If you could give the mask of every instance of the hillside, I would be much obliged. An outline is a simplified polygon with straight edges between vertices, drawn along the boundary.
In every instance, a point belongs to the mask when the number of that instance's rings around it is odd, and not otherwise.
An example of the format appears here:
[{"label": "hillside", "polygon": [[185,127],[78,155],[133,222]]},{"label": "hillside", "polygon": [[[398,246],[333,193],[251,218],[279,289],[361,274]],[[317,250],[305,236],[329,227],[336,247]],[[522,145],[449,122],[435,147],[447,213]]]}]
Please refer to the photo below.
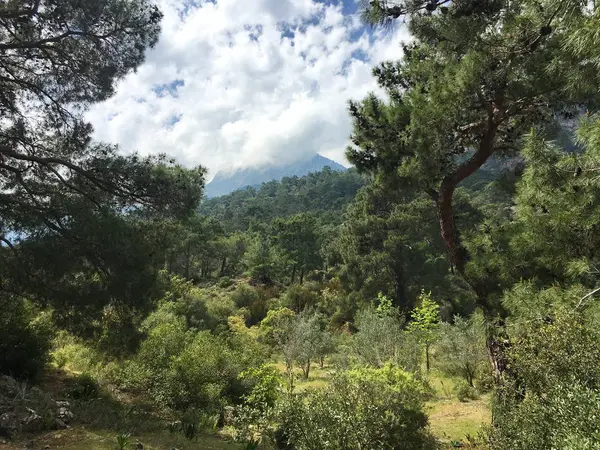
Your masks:
[{"label": "hillside", "polygon": [[201,205],[199,212],[203,215],[215,218],[225,229],[239,231],[248,229],[250,223],[257,220],[267,222],[278,217],[285,217],[302,212],[309,213],[320,212],[334,214],[341,211],[342,207],[352,201],[359,189],[367,183],[367,179],[352,168],[340,173],[326,167],[324,170],[303,176],[284,177],[281,181],[270,181],[259,186],[235,191],[229,194],[220,197],[207,199]]},{"label": "hillside", "polygon": [[206,197],[211,198],[228,194],[234,191],[245,187],[252,186],[256,187],[263,183],[288,177],[296,176],[300,177],[310,173],[317,172],[328,166],[334,171],[342,172],[347,169],[340,164],[323,156],[317,154],[310,158],[285,165],[273,165],[256,168],[247,168],[241,169],[231,172],[218,172],[210,183],[207,184],[205,191]]}]

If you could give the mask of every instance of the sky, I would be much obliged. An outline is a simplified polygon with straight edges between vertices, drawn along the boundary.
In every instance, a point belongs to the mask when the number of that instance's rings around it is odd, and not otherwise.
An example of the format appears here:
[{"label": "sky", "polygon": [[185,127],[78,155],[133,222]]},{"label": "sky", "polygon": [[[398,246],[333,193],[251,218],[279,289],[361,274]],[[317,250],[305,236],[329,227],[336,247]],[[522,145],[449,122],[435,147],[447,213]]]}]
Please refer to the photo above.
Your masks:
[{"label": "sky", "polygon": [[91,108],[87,116],[94,126],[96,139],[118,144],[123,152],[166,153],[186,166],[202,165],[209,169],[209,179],[216,171],[290,162],[319,153],[346,165],[344,153],[351,131],[351,124],[347,109],[348,99],[358,100],[378,89],[371,73],[372,67],[382,61],[402,58],[401,41],[408,39],[403,28],[381,32],[365,29],[360,22],[355,0],[157,0],[164,15],[160,40],[156,47],[148,52],[145,64],[118,84],[116,96]]}]

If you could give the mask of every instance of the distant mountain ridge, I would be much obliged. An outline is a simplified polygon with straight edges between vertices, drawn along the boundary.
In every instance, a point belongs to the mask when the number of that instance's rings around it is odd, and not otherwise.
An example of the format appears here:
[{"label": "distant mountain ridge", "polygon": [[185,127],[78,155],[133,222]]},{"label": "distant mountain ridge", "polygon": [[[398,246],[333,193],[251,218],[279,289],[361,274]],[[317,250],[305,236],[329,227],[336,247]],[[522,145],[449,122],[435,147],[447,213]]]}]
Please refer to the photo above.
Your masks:
[{"label": "distant mountain ridge", "polygon": [[263,183],[275,180],[280,181],[283,177],[303,176],[313,172],[318,172],[327,166],[335,171],[342,172],[347,169],[340,164],[321,155],[318,154],[308,159],[298,161],[290,164],[279,166],[268,166],[257,168],[253,168],[239,169],[231,173],[217,172],[213,180],[205,186],[205,196],[208,198],[218,197],[249,186],[258,186]]}]

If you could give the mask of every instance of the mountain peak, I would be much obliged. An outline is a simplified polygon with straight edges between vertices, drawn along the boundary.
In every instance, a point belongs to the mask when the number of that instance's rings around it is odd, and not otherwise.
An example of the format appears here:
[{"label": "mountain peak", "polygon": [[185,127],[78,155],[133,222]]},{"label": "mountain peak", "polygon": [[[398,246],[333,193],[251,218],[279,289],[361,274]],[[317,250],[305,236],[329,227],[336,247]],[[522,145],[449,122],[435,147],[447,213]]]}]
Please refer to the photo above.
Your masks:
[{"label": "mountain peak", "polygon": [[263,183],[275,180],[280,180],[285,177],[298,176],[303,176],[313,172],[318,172],[327,166],[336,171],[346,171],[345,167],[338,163],[319,154],[315,154],[309,158],[284,165],[271,165],[254,168],[250,168],[238,169],[232,172],[217,172],[215,176],[211,182],[206,185],[205,192],[206,197],[210,198],[228,194],[234,191],[250,186],[257,186]]}]

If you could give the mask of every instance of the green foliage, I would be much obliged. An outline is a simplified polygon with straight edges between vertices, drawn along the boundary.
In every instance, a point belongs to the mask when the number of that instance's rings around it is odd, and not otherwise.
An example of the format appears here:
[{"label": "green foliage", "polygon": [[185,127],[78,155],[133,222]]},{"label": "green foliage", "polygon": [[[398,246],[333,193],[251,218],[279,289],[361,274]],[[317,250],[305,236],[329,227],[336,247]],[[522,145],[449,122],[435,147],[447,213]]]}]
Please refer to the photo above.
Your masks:
[{"label": "green foliage", "polygon": [[264,184],[257,189],[251,188],[237,191],[225,196],[204,200],[200,208],[200,212],[209,216],[214,217],[228,230],[246,231],[257,224],[264,224],[271,223],[274,219],[288,217],[295,214],[317,212],[323,216],[327,216],[330,222],[340,221],[335,212],[341,211],[342,207],[351,201],[357,192],[368,181],[353,170],[342,172],[336,172],[324,169],[320,172],[310,174],[303,177],[287,177],[279,181],[272,181]]},{"label": "green foliage", "polygon": [[114,94],[115,84],[142,64],[146,50],[154,46],[159,37],[161,12],[147,0],[116,1],[112,0],[73,2],[69,0],[50,1],[4,2],[2,6],[0,44],[4,95],[0,101],[1,116],[0,169],[0,263],[3,268],[3,291],[52,308],[56,324],[95,341],[109,350],[126,353],[137,345],[139,319],[151,309],[159,288],[157,273],[164,257],[161,235],[167,222],[186,218],[200,201],[205,173],[204,168],[186,169],[163,155],[141,156],[137,154],[123,155],[116,146],[92,141],[92,128],[83,114],[93,103],[105,101]]},{"label": "green foliage", "polygon": [[236,408],[233,426],[235,430],[235,440],[251,447],[257,445],[263,441],[264,437],[270,433],[274,416],[275,406],[279,396],[282,383],[280,372],[275,368],[267,365],[251,369],[240,374],[240,379],[246,384],[252,386],[248,394],[244,396],[243,404]]},{"label": "green foliage", "polygon": [[353,335],[351,342],[351,351],[359,363],[378,368],[382,367],[390,361],[410,372],[420,372],[421,358],[419,346],[411,335],[403,331],[404,318],[396,308],[386,309],[370,307],[357,312],[355,324],[358,331]]},{"label": "green foliage", "polygon": [[316,306],[319,299],[317,294],[308,287],[299,285],[292,285],[285,293],[283,297],[283,303],[289,308],[295,312],[300,313],[306,309]]},{"label": "green foliage", "polygon": [[261,298],[257,290],[250,286],[241,283],[232,294],[232,299],[237,307],[246,309],[248,313],[247,321],[248,325],[254,325],[260,322],[267,315],[267,307],[265,299]]},{"label": "green foliage", "polygon": [[248,394],[244,396],[244,403],[252,407],[264,409],[274,407],[282,384],[280,372],[275,367],[264,365],[257,368],[252,368],[240,373],[239,377],[244,384],[248,384],[251,388]]},{"label": "green foliage", "polygon": [[371,448],[414,449],[434,448],[432,440],[427,431],[427,418],[422,410],[423,386],[409,374],[391,365],[387,365],[381,369],[357,369],[335,376],[328,387],[302,396],[292,394],[285,401],[280,412],[281,428],[278,434],[280,441],[299,450],[335,449],[340,450]]},{"label": "green foliage", "polygon": [[467,385],[473,388],[477,377],[489,370],[488,361],[485,345],[485,337],[483,327],[475,318],[466,319],[456,315],[453,324],[447,323],[442,323],[438,334],[439,338],[435,345],[434,365],[444,374],[455,377],[461,377]]},{"label": "green foliage", "polygon": [[476,400],[479,398],[479,394],[476,388],[464,380],[462,380],[454,386],[454,391],[456,396],[458,400],[462,402],[466,402],[470,400]]},{"label": "green foliage", "polygon": [[31,379],[36,377],[44,367],[49,358],[49,353],[54,330],[49,314],[42,314],[29,302],[13,297],[0,296],[0,347],[0,374],[5,374],[21,379]]},{"label": "green foliage", "polygon": [[430,348],[437,338],[436,330],[439,328],[439,305],[432,300],[431,293],[427,293],[423,290],[419,298],[420,304],[414,308],[411,314],[411,322],[407,325],[407,330],[415,335],[417,339],[425,348],[426,362],[427,371],[430,371]]},{"label": "green foliage", "polygon": [[89,374],[83,373],[75,377],[73,381],[73,385],[69,392],[69,396],[75,399],[82,400],[91,400],[96,398],[100,394],[100,389],[96,379]]},{"label": "green foliage", "polygon": [[306,214],[298,214],[285,219],[277,219],[272,223],[273,231],[273,241],[278,248],[286,265],[291,268],[291,274],[290,283],[293,284],[297,273],[299,283],[302,284],[306,272],[318,268],[321,262],[320,253],[320,241],[317,232],[317,224],[314,217]]},{"label": "green foliage", "polygon": [[212,432],[216,429],[219,418],[218,415],[212,415],[204,412],[200,412],[194,409],[188,409],[182,416],[180,420],[173,422],[169,425],[169,430],[171,434],[175,433],[179,433],[189,440],[197,440],[199,433]]},{"label": "green foliage", "polygon": [[119,450],[124,450],[130,447],[131,443],[131,435],[128,433],[119,433],[116,437],[117,445]]},{"label": "green foliage", "polygon": [[323,321],[321,316],[317,314],[306,311],[301,314],[297,315],[292,322],[289,331],[282,344],[281,349],[288,372],[288,376],[292,376],[291,372],[294,363],[298,363],[302,370],[305,379],[308,379],[310,373],[311,365],[327,354],[330,348],[330,341],[328,333],[323,330]]},{"label": "green foliage", "polygon": [[280,349],[289,335],[293,325],[295,314],[290,308],[281,307],[279,308],[270,310],[265,318],[260,322],[259,334],[261,341],[274,348]]},{"label": "green foliage", "polygon": [[[521,326],[517,344],[511,353],[511,365],[519,374],[519,384],[511,386],[511,395],[506,397],[506,402],[495,404],[495,425],[491,432],[491,440],[495,448],[534,449],[559,448],[581,448],[587,441],[594,449],[599,441],[600,431],[595,417],[600,403],[600,373],[598,364],[600,348],[600,340],[595,323],[590,322],[586,315],[566,308],[560,308],[547,320],[535,320]],[[524,387],[526,395],[522,396]]]}]

